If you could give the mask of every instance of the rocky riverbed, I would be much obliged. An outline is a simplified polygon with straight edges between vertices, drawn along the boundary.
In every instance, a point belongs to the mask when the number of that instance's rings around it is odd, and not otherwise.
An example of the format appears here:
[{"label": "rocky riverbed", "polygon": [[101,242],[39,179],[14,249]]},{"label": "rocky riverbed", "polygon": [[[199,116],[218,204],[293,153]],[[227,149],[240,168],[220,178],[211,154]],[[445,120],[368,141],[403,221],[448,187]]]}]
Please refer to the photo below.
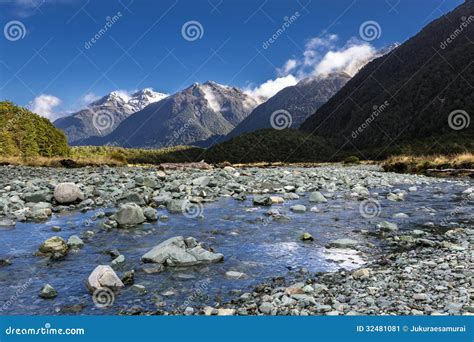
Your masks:
[{"label": "rocky riverbed", "polygon": [[445,179],[382,172],[378,166],[345,167],[335,165],[316,168],[225,168],[170,170],[137,167],[62,169],[0,166],[0,243],[4,247],[0,253],[0,296],[6,300],[1,313],[23,314],[120,314],[294,315],[397,314],[471,314],[474,310],[473,250],[474,230],[473,222],[474,182],[469,179]]}]

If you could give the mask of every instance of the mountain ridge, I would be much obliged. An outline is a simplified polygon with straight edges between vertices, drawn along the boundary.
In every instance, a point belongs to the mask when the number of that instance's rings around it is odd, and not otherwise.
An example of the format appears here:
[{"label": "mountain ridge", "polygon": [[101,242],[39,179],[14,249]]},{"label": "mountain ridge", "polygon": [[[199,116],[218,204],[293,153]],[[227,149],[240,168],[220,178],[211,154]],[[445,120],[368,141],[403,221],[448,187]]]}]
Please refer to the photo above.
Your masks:
[{"label": "mountain ridge", "polygon": [[222,85],[212,81],[207,81],[201,84],[196,83],[162,100],[148,106],[122,122],[115,131],[106,136],[87,139],[84,144],[99,145],[111,145],[118,146],[152,148],[194,143],[194,142],[229,133],[236,125],[244,119],[257,104],[253,98],[238,88]]},{"label": "mountain ridge", "polygon": [[145,88],[128,95],[118,91],[114,91],[91,103],[77,112],[65,117],[55,120],[53,124],[64,132],[68,138],[69,143],[74,145],[82,143],[81,141],[94,136],[104,136],[111,132],[126,118],[152,103],[159,101],[169,95],[157,92],[150,88]]},{"label": "mountain ridge", "polygon": [[[405,144],[414,139],[433,138],[433,150],[442,151],[442,144],[435,138],[448,135],[458,128],[452,128],[454,122],[450,122],[451,113],[461,113],[460,120],[469,121],[469,113],[473,113],[474,92],[472,90],[474,70],[474,1],[470,0],[462,4],[452,11],[431,22],[415,35],[386,55],[370,62],[332,98],[304,122],[301,127],[302,131],[323,137],[337,148],[359,152],[380,147],[379,154],[385,149]],[[447,45],[442,41],[464,26],[463,32]],[[468,133],[473,133],[468,123],[463,129]]]}]

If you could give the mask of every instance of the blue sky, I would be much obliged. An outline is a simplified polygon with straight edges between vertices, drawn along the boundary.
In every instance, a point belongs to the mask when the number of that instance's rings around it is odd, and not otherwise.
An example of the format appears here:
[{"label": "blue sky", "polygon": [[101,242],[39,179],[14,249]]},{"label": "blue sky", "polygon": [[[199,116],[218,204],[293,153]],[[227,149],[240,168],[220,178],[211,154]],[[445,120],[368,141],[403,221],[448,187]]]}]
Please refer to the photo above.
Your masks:
[{"label": "blue sky", "polygon": [[[7,99],[26,106],[37,98],[43,99],[44,115],[52,119],[62,113],[80,108],[91,99],[117,89],[128,91],[149,87],[165,93],[173,93],[194,83],[209,80],[258,92],[272,92],[303,77],[322,70],[337,71],[333,64],[340,59],[339,67],[348,68],[354,59],[395,42],[403,42],[432,20],[460,5],[463,0],[230,0],[93,0],[0,0],[0,22],[4,34],[0,38],[0,99]],[[375,31],[375,36],[364,36],[359,29],[368,22]],[[16,25],[19,31],[7,31],[8,27]],[[187,22],[191,31],[183,30]],[[95,42],[90,42],[94,36],[98,37]]]}]

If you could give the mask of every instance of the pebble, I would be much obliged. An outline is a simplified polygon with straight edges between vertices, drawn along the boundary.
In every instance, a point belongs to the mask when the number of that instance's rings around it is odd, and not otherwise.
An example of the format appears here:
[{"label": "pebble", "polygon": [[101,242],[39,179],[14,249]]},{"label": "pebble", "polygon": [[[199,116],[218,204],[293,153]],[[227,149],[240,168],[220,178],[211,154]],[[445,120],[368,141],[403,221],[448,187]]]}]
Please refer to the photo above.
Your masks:
[{"label": "pebble", "polygon": [[307,208],[303,205],[298,205],[300,204],[292,206],[291,205],[290,210],[296,213],[302,213],[306,212]]},{"label": "pebble", "polygon": [[56,297],[57,297],[58,294],[56,290],[49,284],[45,284],[41,289],[39,295],[41,298],[46,299],[52,299]]}]

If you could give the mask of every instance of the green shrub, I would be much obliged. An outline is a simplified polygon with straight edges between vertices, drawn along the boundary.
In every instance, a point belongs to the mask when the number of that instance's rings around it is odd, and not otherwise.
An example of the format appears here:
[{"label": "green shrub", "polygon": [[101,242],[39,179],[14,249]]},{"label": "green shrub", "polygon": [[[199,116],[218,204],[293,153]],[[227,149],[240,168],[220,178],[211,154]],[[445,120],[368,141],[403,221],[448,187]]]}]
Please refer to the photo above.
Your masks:
[{"label": "green shrub", "polygon": [[360,163],[360,159],[356,156],[350,156],[346,158],[345,158],[343,162],[345,164],[358,164]]},{"label": "green shrub", "polygon": [[41,156],[42,157],[50,157],[67,156],[69,152],[69,148],[64,133],[56,128],[49,120],[31,112],[24,108],[15,105],[10,102],[4,101],[0,103],[0,156],[7,157],[16,157],[29,158]]}]

